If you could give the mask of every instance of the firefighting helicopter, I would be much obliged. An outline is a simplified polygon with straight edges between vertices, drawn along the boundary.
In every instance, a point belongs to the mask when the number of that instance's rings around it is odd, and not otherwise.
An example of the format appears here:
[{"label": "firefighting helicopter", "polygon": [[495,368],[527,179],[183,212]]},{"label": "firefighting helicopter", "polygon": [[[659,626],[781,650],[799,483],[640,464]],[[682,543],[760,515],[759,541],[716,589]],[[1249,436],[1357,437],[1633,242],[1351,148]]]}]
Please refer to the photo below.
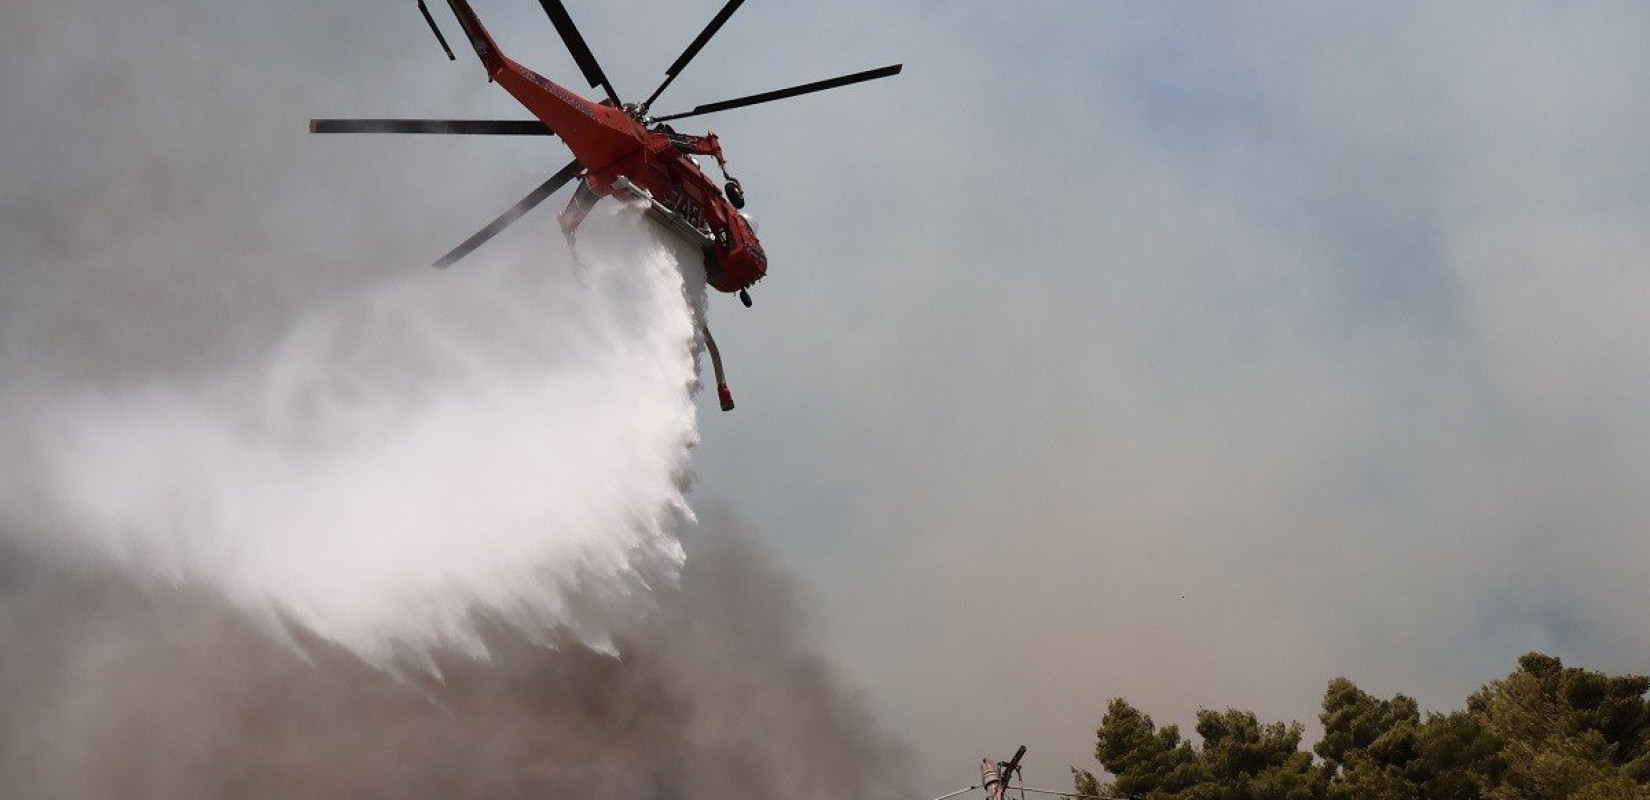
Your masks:
[{"label": "firefighting helicopter", "polygon": [[[505,56],[466,0],[448,0],[449,6],[480,59],[490,82],[497,82],[537,118],[530,120],[312,119],[311,133],[383,133],[559,136],[573,152],[574,159],[504,213],[434,263],[443,269],[462,259],[569,182],[578,181],[574,194],[558,219],[570,246],[580,223],[603,195],[641,202],[651,218],[702,249],[708,284],[722,292],[738,294],[744,306],[752,305],[748,288],[767,274],[767,259],[750,219],[740,210],[746,205],[743,184],[731,176],[717,136],[678,133],[669,121],[754,105],[899,74],[900,64],[702,105],[680,113],[652,116],[650,107],[745,1],[729,0],[665,72],[665,79],[642,103],[623,103],[560,0],[539,0],[591,88],[602,88],[605,100],[591,101]],[[703,331],[716,376],[720,406],[725,411],[734,408],[718,350],[707,326]],[[421,13],[450,60],[457,60],[424,0],[416,0]],[[700,167],[694,156],[713,157],[725,182],[720,188]]]}]

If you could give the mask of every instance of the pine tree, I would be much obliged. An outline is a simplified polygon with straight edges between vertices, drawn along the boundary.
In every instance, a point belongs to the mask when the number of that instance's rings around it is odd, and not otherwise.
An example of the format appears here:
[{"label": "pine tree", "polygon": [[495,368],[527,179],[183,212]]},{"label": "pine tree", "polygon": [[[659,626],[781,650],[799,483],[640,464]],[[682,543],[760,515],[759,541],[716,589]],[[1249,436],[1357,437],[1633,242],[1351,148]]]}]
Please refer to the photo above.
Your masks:
[{"label": "pine tree", "polygon": [[1322,703],[1323,738],[1309,752],[1302,749],[1300,724],[1260,723],[1250,711],[1198,711],[1196,729],[1202,747],[1183,739],[1175,725],[1158,728],[1151,718],[1122,699],[1112,700],[1097,732],[1096,759],[1115,779],[1107,784],[1088,771],[1073,770],[1077,793],[1157,800],[1650,800],[1650,677],[1631,675],[1615,677],[1566,666],[1557,658],[1533,652],[1521,658],[1517,671],[1486,685],[1469,697],[1466,710],[1424,716],[1415,699],[1401,694],[1380,700],[1343,677],[1329,681]]}]

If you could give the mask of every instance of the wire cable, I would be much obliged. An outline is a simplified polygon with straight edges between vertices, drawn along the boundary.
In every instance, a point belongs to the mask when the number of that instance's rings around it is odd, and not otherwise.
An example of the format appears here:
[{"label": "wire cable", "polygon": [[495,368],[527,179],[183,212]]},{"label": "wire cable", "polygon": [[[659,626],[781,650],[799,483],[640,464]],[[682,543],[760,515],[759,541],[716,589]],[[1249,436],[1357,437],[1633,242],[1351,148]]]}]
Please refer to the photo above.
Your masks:
[{"label": "wire cable", "polygon": [[[1080,798],[1084,800],[1132,800],[1130,798],[1115,796],[1084,794],[1066,791],[1059,791],[1026,787],[1022,785],[1005,787],[1005,792],[1016,790],[1022,793],[1022,799],[1026,792],[1068,798]],[[982,788],[982,785],[971,785],[937,797],[932,800],[947,800],[967,792]]]},{"label": "wire cable", "polygon": [[969,791],[981,788],[980,785],[972,785],[943,795],[939,797],[933,799],[935,800],[946,800]]},{"label": "wire cable", "polygon": [[1071,798],[1084,798],[1090,800],[1130,800],[1122,797],[1084,794],[1066,791],[1058,791],[1033,788],[1021,786],[1016,788],[1023,792],[1027,792]]}]

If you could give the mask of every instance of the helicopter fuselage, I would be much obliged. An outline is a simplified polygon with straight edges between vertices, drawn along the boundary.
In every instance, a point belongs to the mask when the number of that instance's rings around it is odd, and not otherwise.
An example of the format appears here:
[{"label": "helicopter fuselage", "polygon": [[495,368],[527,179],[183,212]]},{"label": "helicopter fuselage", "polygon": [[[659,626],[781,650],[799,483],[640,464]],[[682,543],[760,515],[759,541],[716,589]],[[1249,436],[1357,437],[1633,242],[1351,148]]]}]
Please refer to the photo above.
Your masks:
[{"label": "helicopter fuselage", "polygon": [[[605,103],[593,102],[503,55],[464,0],[451,0],[454,10],[481,59],[490,79],[502,87],[568,146],[584,169],[583,183],[597,194],[647,202],[649,210],[679,233],[704,249],[708,284],[725,293],[739,292],[766,276],[767,257],[747,218],[738,212],[714,180],[702,171],[692,154],[710,155],[725,165],[716,137],[678,136],[665,125],[650,127],[627,110]],[[584,214],[571,205],[563,215],[564,229],[570,234]]]},{"label": "helicopter fuselage", "polygon": [[[716,134],[695,135],[676,132],[666,122],[766,103],[898,75],[901,63],[701,105],[679,113],[651,116],[649,108],[746,0],[727,0],[720,11],[665,72],[665,80],[639,104],[621,100],[561,0],[538,0],[591,88],[602,87],[606,99],[596,103],[503,55],[466,0],[447,0],[489,77],[510,93],[536,119],[490,120],[418,119],[310,119],[311,133],[369,133],[530,136],[559,135],[575,157],[516,203],[431,265],[442,270],[460,261],[566,185],[577,182],[573,197],[558,218],[570,246],[581,223],[603,195],[636,204],[670,231],[701,249],[708,286],[737,295],[747,308],[753,303],[746,289],[767,275],[768,262],[752,220],[739,211],[746,204],[743,186],[728,174],[727,163]],[[716,374],[719,402],[724,411],[734,408],[717,348],[706,324],[699,325]],[[417,0],[418,8],[449,59],[457,59],[424,0]],[[721,187],[700,167],[699,156],[713,157],[726,183]]]}]

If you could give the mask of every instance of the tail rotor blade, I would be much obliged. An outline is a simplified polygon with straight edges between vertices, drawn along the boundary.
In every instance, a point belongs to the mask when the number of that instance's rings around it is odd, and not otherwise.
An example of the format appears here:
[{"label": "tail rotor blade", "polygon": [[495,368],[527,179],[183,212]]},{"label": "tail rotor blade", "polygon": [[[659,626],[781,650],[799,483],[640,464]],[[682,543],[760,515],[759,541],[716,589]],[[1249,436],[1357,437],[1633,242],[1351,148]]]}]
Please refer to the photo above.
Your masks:
[{"label": "tail rotor blade", "polygon": [[576,177],[582,169],[582,165],[575,160],[551,177],[508,210],[434,263],[435,268],[445,269],[472,252],[543,201],[564,185]]},{"label": "tail rotor blade", "polygon": [[897,64],[880,68],[796,86],[699,106],[690,111],[653,118],[656,123],[769,102],[892,76],[900,73],[903,65]]},{"label": "tail rotor blade", "polygon": [[438,26],[434,18],[428,8],[424,0],[417,0],[417,4],[424,18],[451,62],[456,61],[456,57]]},{"label": "tail rotor blade", "polygon": [[666,71],[666,79],[654,91],[641,106],[644,113],[688,64],[728,20],[745,0],[730,0]]},{"label": "tail rotor blade", "polygon": [[600,86],[606,93],[610,101],[616,106],[622,105],[620,100],[567,11],[561,0],[539,0],[544,9],[592,88]]},{"label": "tail rotor blade", "polygon": [[537,120],[445,120],[423,119],[311,119],[310,133],[383,133],[406,134],[487,135],[539,136],[554,136],[553,132]]}]

